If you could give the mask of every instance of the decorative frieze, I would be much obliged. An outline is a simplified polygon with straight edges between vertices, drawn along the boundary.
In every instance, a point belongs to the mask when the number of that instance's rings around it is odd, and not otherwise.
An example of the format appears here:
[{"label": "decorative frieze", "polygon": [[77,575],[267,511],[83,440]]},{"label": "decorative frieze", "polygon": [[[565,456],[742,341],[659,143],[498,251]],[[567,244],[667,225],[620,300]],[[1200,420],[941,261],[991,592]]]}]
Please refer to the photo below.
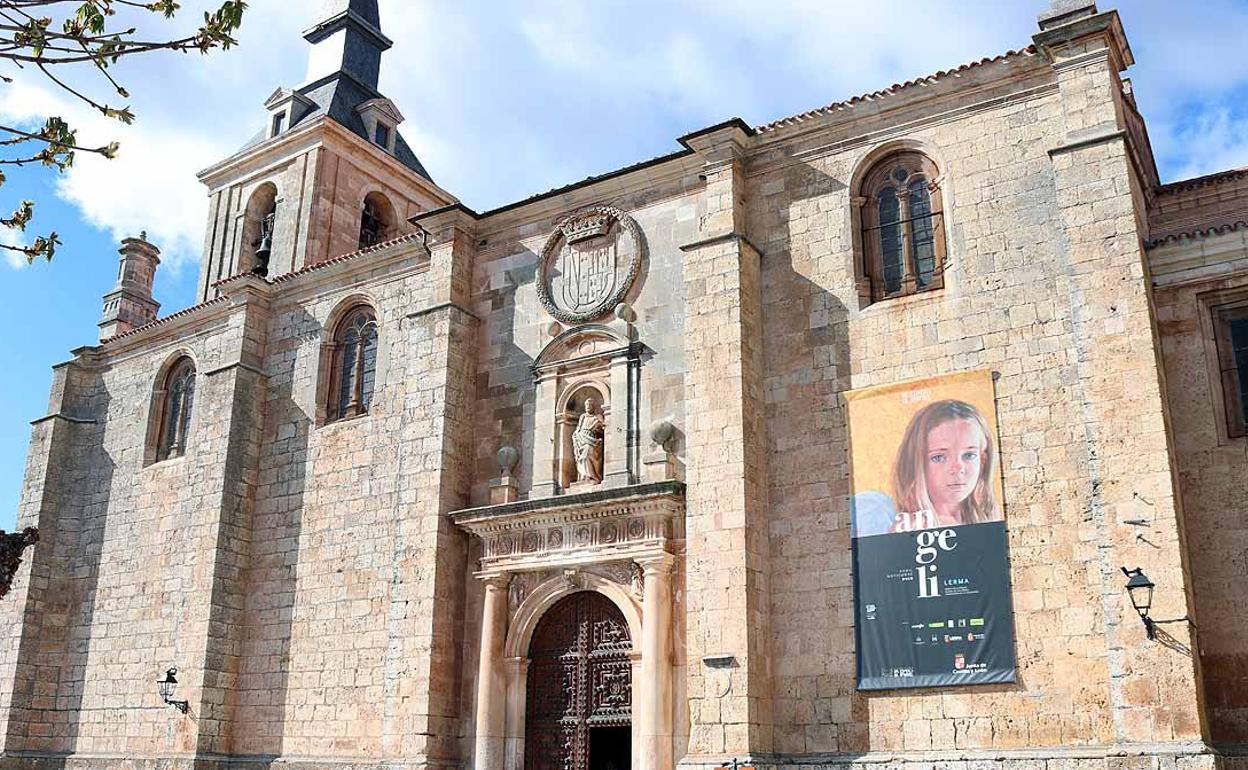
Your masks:
[{"label": "decorative frieze", "polygon": [[452,521],[483,540],[482,569],[518,571],[566,563],[602,563],[623,559],[619,575],[609,576],[622,585],[629,585],[633,577],[626,557],[668,550],[670,541],[683,539],[683,484],[666,482],[464,510],[452,514]]}]

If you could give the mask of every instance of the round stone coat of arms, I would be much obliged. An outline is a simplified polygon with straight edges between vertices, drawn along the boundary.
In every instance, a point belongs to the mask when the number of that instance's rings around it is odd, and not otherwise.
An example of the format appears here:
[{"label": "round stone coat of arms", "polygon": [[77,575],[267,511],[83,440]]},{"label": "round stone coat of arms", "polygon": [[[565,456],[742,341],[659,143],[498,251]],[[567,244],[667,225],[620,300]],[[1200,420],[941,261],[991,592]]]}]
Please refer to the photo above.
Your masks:
[{"label": "round stone coat of arms", "polygon": [[611,311],[623,301],[640,271],[644,254],[644,241],[640,229],[631,217],[612,207],[597,206],[574,214],[560,223],[543,248],[537,284],[539,301],[550,314],[560,321],[573,324],[591,321]]}]

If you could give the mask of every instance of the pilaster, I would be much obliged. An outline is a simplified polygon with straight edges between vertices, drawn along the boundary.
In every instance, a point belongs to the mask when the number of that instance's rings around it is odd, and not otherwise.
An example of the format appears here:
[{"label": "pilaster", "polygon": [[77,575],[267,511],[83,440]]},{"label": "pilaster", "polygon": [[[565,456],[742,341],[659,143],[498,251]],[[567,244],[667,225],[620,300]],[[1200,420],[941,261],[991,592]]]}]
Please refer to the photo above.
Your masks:
[{"label": "pilaster", "polygon": [[1152,615],[1165,618],[1191,616],[1180,510],[1165,418],[1158,341],[1133,190],[1130,150],[1121,112],[1122,91],[1118,73],[1133,62],[1116,12],[1097,13],[1093,3],[1060,2],[1057,15],[1042,19],[1036,42],[1054,66],[1066,127],[1065,142],[1050,149],[1058,204],[1061,274],[1054,292],[1064,303],[1076,355],[1070,398],[1076,399],[1083,419],[1071,427],[1071,445],[1078,448],[1086,486],[1078,492],[1084,518],[1083,539],[1097,545],[1091,566],[1099,573],[1100,605],[1095,608],[1105,636],[1107,704],[1115,743],[1199,740],[1201,736],[1200,691],[1192,657],[1175,651],[1194,648],[1194,638],[1187,624],[1168,625],[1172,646],[1151,642],[1127,599],[1120,567],[1141,567],[1158,584]]},{"label": "pilaster", "polygon": [[640,650],[641,702],[635,712],[639,720],[640,748],[639,767],[643,770],[668,770],[673,767],[672,716],[673,675],[671,650],[672,612],[671,572],[676,559],[670,554],[665,553],[655,556],[636,559],[643,571],[643,611]]},{"label": "pilaster", "polygon": [[[704,207],[698,240],[684,246],[686,376],[688,465],[687,520],[688,691],[691,725],[688,762],[698,763],[720,757],[770,751],[772,737],[771,680],[769,645],[768,547],[765,477],[766,450],[761,352],[762,338],[760,256],[744,232],[745,159],[753,132],[738,119],[681,139],[704,159]],[[729,655],[735,660],[728,692],[713,691],[701,659],[708,655]]]},{"label": "pilaster", "polygon": [[250,558],[251,530],[267,393],[267,377],[262,368],[270,321],[270,287],[260,278],[249,274],[228,282],[222,290],[233,306],[228,321],[232,333],[228,344],[233,347],[219,366],[202,374],[202,433],[212,447],[212,456],[222,458],[205,469],[218,515],[212,559],[211,606],[206,630],[199,700],[196,710],[199,753],[222,754],[231,750],[232,694],[236,688],[246,596],[242,578]]},{"label": "pilaster", "polygon": [[[78,607],[93,601],[91,553],[82,548],[85,523],[79,512],[82,487],[71,482],[81,471],[83,436],[98,429],[90,398],[99,378],[93,348],[77,350],[73,360],[55,367],[47,416],[34,420],[16,528],[34,526],[40,529],[40,542],[27,551],[10,593],[0,604],[0,758],[15,751],[72,751],[76,738],[75,714],[59,714],[59,710],[81,698],[83,684],[80,655],[71,638]],[[86,583],[75,578],[86,574]]]},{"label": "pilaster", "polygon": [[451,523],[448,512],[462,508],[468,500],[472,462],[472,435],[478,319],[466,309],[475,244],[473,229],[476,215],[459,205],[420,214],[411,222],[426,232],[431,265],[427,276],[433,288],[429,304],[405,318],[401,342],[392,351],[392,360],[403,369],[394,376],[408,383],[398,444],[404,548],[400,568],[412,577],[395,589],[396,601],[405,601],[411,626],[389,664],[412,667],[413,695],[395,708],[404,714],[396,720],[390,752],[435,763],[458,762],[461,729],[458,693],[462,663],[459,644],[465,603],[463,577],[467,562],[467,537]]},{"label": "pilaster", "polygon": [[429,279],[434,288],[432,304],[436,306],[449,303],[466,308],[471,294],[471,275],[473,258],[475,251],[475,226],[479,215],[461,204],[453,204],[442,208],[420,214],[409,221],[426,233],[426,245],[429,250],[431,261]]},{"label": "pilaster", "polygon": [[508,605],[508,588],[511,576],[507,574],[490,574],[482,576],[485,588],[482,616],[475,724],[474,770],[502,770],[505,766],[506,685],[507,673],[503,655],[507,629]]}]

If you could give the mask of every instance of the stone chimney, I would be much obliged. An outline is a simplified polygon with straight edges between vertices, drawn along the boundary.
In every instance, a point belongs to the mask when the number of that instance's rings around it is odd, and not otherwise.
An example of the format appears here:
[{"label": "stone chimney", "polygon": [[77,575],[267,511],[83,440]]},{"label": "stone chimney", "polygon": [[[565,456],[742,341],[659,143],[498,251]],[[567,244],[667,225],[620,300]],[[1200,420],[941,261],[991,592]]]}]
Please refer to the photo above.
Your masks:
[{"label": "stone chimney", "polygon": [[146,232],[138,238],[128,238],[123,241],[120,250],[120,264],[116,286],[103,297],[103,313],[99,325],[101,342],[155,320],[160,306],[153,298],[152,291],[155,272],[160,262],[158,248],[146,240]]}]

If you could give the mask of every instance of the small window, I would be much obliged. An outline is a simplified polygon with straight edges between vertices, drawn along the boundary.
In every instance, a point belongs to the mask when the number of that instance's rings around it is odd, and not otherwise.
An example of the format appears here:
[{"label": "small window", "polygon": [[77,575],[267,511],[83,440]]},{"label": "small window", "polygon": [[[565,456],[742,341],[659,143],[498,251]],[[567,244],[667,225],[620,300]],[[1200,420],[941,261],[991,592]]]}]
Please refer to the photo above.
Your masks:
[{"label": "small window", "polygon": [[1226,417],[1228,438],[1236,438],[1248,435],[1248,305],[1214,308],[1214,323],[1219,366]]},{"label": "small window", "polygon": [[385,124],[378,122],[376,126],[375,135],[375,143],[384,148],[389,148],[390,132],[390,128]]},{"label": "small window", "polygon": [[281,112],[273,115],[272,128],[272,136],[278,136],[285,130],[286,112]]},{"label": "small window", "polygon": [[158,443],[156,460],[160,461],[184,455],[186,447],[194,400],[196,373],[193,362],[188,358],[184,358],[173,366],[166,378],[162,405],[161,420],[157,439]]},{"label": "small window", "polygon": [[366,414],[370,410],[374,389],[377,357],[378,327],[374,312],[369,307],[360,307],[349,313],[338,326],[334,339],[332,386],[330,390],[331,405],[328,411],[330,420],[346,419]]},{"label": "small window", "polygon": [[863,206],[861,212],[862,274],[869,280],[872,301],[941,288],[946,255],[941,192],[935,165],[925,156],[916,152],[902,152],[885,157],[869,170],[862,187]]}]

